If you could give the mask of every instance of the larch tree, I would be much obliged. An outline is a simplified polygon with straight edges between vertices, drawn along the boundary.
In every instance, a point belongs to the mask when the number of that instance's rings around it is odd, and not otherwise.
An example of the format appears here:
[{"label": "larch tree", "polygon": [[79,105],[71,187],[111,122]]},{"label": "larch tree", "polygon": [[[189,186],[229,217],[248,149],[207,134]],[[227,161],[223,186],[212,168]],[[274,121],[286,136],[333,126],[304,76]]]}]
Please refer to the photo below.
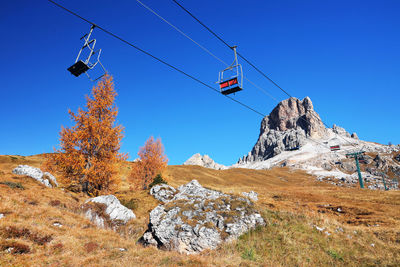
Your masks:
[{"label": "larch tree", "polygon": [[91,195],[97,195],[102,191],[109,191],[120,182],[117,177],[118,162],[119,163],[126,158],[126,154],[119,153],[122,137],[123,127],[116,124],[116,118],[118,111],[114,101],[117,94],[114,89],[113,78],[107,74],[93,87],[91,97],[86,96],[87,103],[86,110],[79,108],[77,114],[69,110],[70,117],[76,124],[69,128],[62,127],[60,134],[60,148],[50,155],[45,165],[48,169],[58,171],[68,183],[79,186],[81,191],[85,192]]},{"label": "larch tree", "polygon": [[133,163],[131,172],[130,179],[134,186],[138,189],[147,189],[157,175],[162,173],[162,172],[166,167],[168,162],[168,158],[164,153],[164,147],[159,138],[158,137],[155,141],[152,135],[146,142],[144,146],[140,148],[139,153],[138,151],[139,159]]}]

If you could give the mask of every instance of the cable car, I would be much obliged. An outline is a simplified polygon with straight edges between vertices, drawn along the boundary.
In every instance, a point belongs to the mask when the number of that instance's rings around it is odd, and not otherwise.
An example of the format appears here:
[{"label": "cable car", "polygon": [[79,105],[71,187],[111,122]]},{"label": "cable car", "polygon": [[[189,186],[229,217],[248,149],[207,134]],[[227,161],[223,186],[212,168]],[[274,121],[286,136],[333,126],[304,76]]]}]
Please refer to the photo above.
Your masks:
[{"label": "cable car", "polygon": [[[84,39],[84,44],[81,48],[76,59],[74,64],[68,68],[68,71],[75,76],[78,77],[83,73],[85,73],[91,81],[95,81],[99,79],[105,75],[106,71],[104,67],[100,61],[101,49],[96,51],[94,50],[96,42],[96,39],[90,40],[91,35],[96,25],[92,25],[88,34],[86,34],[80,38],[80,40]],[[92,79],[89,75],[87,71],[93,69],[98,63],[103,70],[103,74],[96,79]],[[90,51],[86,59],[81,60],[81,54],[86,48]],[[89,60],[97,53],[97,60],[93,63]]]},{"label": "cable car", "polygon": [[218,82],[220,88],[220,92],[224,95],[228,95],[242,90],[243,86],[243,75],[242,66],[238,63],[236,50],[237,46],[233,46],[234,54],[234,62],[229,66],[223,70],[219,72],[219,76],[217,84]]},{"label": "cable car", "polygon": [[337,151],[341,149],[340,146],[341,145],[333,145],[335,146],[330,146],[330,150],[333,151]]}]

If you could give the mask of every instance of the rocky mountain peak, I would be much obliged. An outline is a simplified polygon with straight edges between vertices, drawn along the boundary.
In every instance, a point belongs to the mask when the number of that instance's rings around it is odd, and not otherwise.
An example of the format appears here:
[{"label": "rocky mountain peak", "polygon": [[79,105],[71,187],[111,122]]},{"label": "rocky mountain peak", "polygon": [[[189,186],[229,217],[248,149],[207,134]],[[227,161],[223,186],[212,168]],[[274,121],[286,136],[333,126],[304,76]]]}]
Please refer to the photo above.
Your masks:
[{"label": "rocky mountain peak", "polygon": [[306,135],[312,137],[321,136],[325,134],[325,127],[320,118],[318,114],[314,111],[313,104],[310,98],[306,97],[302,100],[292,97],[282,101],[274,108],[270,114],[263,119],[261,126],[260,134],[267,131],[272,130],[285,131],[291,129],[303,129]]},{"label": "rocky mountain peak", "polygon": [[204,167],[218,170],[222,170],[227,168],[227,167],[221,164],[216,163],[214,160],[207,155],[202,156],[202,155],[198,153],[196,154],[195,154],[182,164],[185,165],[196,165]]},{"label": "rocky mountain peak", "polygon": [[306,97],[302,100],[292,97],[291,98],[281,101],[272,111],[268,116],[264,117],[261,123],[259,138],[252,150],[248,155],[239,160],[239,163],[251,161],[261,161],[275,156],[286,150],[292,150],[297,149],[302,146],[307,138],[321,138],[327,134],[327,130],[319,116],[314,110],[313,104],[310,98]]}]

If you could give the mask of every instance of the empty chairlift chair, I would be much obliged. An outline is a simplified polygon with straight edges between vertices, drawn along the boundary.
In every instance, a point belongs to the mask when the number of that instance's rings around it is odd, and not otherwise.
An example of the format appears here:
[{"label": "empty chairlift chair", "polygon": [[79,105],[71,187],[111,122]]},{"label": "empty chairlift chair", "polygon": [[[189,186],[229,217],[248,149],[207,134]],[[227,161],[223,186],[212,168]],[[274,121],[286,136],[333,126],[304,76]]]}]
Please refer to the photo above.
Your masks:
[{"label": "empty chairlift chair", "polygon": [[341,145],[332,145],[334,146],[330,146],[330,150],[333,151],[337,151],[341,149],[340,146]]},{"label": "empty chairlift chair", "polygon": [[243,88],[243,75],[242,66],[238,63],[236,50],[236,46],[233,47],[234,53],[234,62],[229,66],[223,70],[219,72],[219,76],[217,84],[218,82],[220,88],[220,92],[224,95],[228,95],[242,90]]},{"label": "empty chairlift chair", "polygon": [[[95,81],[99,79],[105,75],[106,71],[104,67],[100,61],[101,49],[96,51],[94,50],[96,42],[96,39],[90,40],[91,35],[96,25],[92,25],[89,33],[80,38],[81,40],[84,39],[84,44],[81,48],[76,59],[74,64],[68,68],[68,71],[75,76],[78,77],[83,73],[85,73],[91,81]],[[93,80],[86,71],[93,69],[98,63],[103,70],[103,74]],[[88,57],[84,60],[80,59],[82,52],[87,48],[89,51]],[[89,60],[97,53],[97,60],[93,63]]]}]

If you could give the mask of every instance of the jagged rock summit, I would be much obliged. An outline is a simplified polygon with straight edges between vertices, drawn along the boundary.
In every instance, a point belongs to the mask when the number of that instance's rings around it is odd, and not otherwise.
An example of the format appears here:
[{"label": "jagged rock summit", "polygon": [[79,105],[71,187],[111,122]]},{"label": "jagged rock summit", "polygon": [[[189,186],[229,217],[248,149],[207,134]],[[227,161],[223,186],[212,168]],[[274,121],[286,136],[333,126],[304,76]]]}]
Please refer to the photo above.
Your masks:
[{"label": "jagged rock summit", "polygon": [[312,102],[310,98],[306,97],[302,100],[292,97],[281,102],[273,109],[271,113],[262,120],[259,137],[257,142],[250,153],[239,160],[239,163],[246,162],[266,160],[275,156],[286,150],[293,150],[298,148],[305,144],[306,138],[319,138],[323,137],[327,134],[327,130],[319,116],[314,110]]},{"label": "jagged rock summit", "polygon": [[185,162],[184,161],[183,165],[196,165],[208,168],[219,170],[227,169],[227,167],[221,164],[216,163],[216,162],[207,155],[202,156],[202,155],[198,153],[196,154],[195,154],[191,157]]},{"label": "jagged rock summit", "polygon": [[264,220],[254,206],[253,202],[247,198],[225,194],[221,192],[202,187],[196,179],[176,189],[166,185],[157,185],[152,188],[151,193],[154,197],[163,202],[150,212],[150,218],[148,228],[139,242],[145,245],[153,245],[165,249],[178,251],[182,253],[191,254],[200,252],[206,249],[216,249],[222,242],[226,242],[234,240],[244,233],[257,226],[265,224]]}]

